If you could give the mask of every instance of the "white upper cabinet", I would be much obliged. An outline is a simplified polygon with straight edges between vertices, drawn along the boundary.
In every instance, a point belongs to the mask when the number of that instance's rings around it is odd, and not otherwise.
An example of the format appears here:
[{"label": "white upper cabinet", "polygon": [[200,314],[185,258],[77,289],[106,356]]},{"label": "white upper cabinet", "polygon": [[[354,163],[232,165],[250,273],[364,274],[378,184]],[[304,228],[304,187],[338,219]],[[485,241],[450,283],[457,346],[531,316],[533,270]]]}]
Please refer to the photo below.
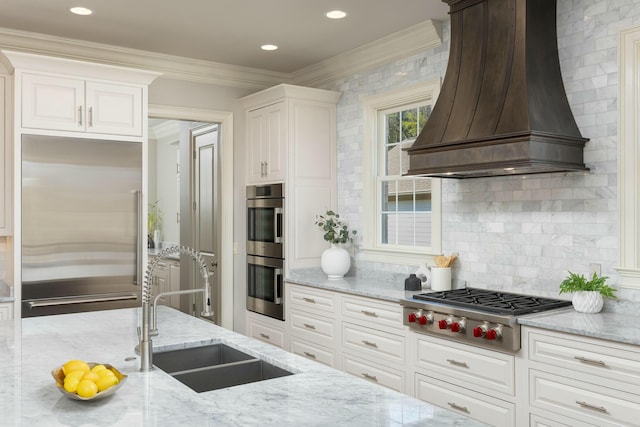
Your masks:
[{"label": "white upper cabinet", "polygon": [[12,174],[13,168],[12,162],[11,125],[11,115],[10,76],[0,75],[0,176],[0,236],[11,235],[12,231]]},{"label": "white upper cabinet", "polygon": [[287,117],[285,101],[274,104],[254,110],[248,112],[247,139],[247,182],[254,183],[281,181],[285,180],[286,148],[286,137]]},{"label": "white upper cabinet", "polygon": [[143,94],[142,87],[47,75],[30,73],[23,73],[22,78],[22,127],[29,129],[44,129],[117,135],[142,136]]}]

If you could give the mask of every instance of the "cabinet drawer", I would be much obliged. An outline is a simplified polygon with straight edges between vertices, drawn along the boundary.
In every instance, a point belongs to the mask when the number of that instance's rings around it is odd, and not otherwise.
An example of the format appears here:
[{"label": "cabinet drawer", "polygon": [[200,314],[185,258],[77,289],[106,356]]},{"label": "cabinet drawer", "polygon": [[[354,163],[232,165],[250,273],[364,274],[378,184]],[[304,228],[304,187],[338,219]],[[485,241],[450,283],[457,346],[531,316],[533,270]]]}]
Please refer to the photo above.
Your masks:
[{"label": "cabinet drawer", "polygon": [[[535,414],[530,414],[529,426],[532,427],[597,427],[593,424],[582,423],[575,420],[571,420],[562,418],[558,415],[549,413],[550,414],[544,414],[548,417],[542,417]],[[559,419],[562,419],[563,422],[560,422]]]},{"label": "cabinet drawer", "polygon": [[284,332],[285,331],[259,324],[254,321],[249,321],[249,336],[274,345],[284,349]]},{"label": "cabinet drawer", "polygon": [[342,314],[347,317],[364,322],[368,325],[379,325],[391,327],[400,331],[404,330],[403,321],[403,315],[402,308],[399,304],[389,303],[382,301],[374,301],[369,299],[350,296],[342,296]]},{"label": "cabinet drawer", "polygon": [[638,414],[640,414],[640,396],[605,387],[600,384],[587,383],[554,374],[533,370],[529,371],[529,397],[531,406],[575,418],[581,421],[601,426],[620,425],[638,425]]},{"label": "cabinet drawer", "polygon": [[348,373],[354,375],[372,382],[400,392],[404,392],[405,385],[404,372],[381,366],[380,365],[362,358],[348,354],[343,354],[343,370]]},{"label": "cabinet drawer", "polygon": [[291,331],[292,335],[296,335],[313,342],[318,342],[326,346],[335,346],[336,328],[332,318],[325,318],[308,312],[304,313],[296,311],[291,311],[290,316]]},{"label": "cabinet drawer", "polygon": [[416,350],[416,365],[420,368],[456,378],[465,382],[484,388],[514,395],[515,384],[514,363],[514,356],[467,345],[460,344],[420,334],[412,334],[417,337]]},{"label": "cabinet drawer", "polygon": [[530,332],[527,334],[528,340],[528,355],[530,360],[548,365],[556,366],[574,371],[606,378],[608,380],[615,380],[634,384],[640,394],[640,352],[625,348],[621,345],[617,346],[613,343],[583,339],[579,341],[573,339],[568,335]]},{"label": "cabinet drawer", "polygon": [[491,425],[501,427],[510,427],[515,426],[515,404],[491,397],[442,381],[420,374],[416,374],[415,383],[416,391],[416,397],[430,403],[450,410]]},{"label": "cabinet drawer", "polygon": [[293,336],[291,338],[291,351],[295,354],[299,355],[335,368],[335,352],[317,345],[308,342]]},{"label": "cabinet drawer", "polygon": [[343,346],[345,350],[353,350],[365,352],[375,359],[385,360],[395,364],[404,365],[405,359],[404,346],[404,338],[405,337],[362,327],[361,326],[343,322],[342,335]]},{"label": "cabinet drawer", "polygon": [[336,310],[335,295],[333,292],[319,290],[303,286],[288,284],[288,288],[290,293],[290,308],[305,312],[308,310],[320,310],[328,313],[333,316]]}]

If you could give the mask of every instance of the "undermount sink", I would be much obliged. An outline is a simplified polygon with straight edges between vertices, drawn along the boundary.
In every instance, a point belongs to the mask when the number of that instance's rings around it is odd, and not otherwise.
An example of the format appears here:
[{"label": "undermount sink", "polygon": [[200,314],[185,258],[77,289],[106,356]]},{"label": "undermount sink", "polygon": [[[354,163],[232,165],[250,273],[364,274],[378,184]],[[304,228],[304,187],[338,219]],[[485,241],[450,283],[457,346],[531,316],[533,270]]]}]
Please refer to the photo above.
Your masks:
[{"label": "undermount sink", "polygon": [[154,353],[153,360],[154,365],[172,376],[198,393],[291,375],[292,373],[223,344],[211,345]]}]

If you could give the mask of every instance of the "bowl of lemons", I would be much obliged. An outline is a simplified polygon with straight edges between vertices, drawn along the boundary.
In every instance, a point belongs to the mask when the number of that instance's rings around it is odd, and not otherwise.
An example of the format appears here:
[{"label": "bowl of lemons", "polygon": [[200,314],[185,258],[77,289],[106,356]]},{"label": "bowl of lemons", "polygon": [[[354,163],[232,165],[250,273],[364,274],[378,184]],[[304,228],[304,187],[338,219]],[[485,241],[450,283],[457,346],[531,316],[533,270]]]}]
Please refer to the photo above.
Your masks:
[{"label": "bowl of lemons", "polygon": [[121,373],[115,368],[109,364],[86,362],[82,360],[70,360],[63,365],[52,370],[52,375],[55,379],[58,390],[67,397],[76,400],[98,400],[109,396],[115,393],[123,384],[128,376]]}]

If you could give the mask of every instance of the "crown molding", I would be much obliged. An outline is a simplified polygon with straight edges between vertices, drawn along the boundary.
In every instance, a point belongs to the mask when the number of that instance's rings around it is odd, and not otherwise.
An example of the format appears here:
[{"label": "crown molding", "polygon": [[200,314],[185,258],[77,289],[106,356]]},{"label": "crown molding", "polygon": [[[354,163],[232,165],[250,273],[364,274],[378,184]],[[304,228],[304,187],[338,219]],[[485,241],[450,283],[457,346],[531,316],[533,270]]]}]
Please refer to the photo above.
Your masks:
[{"label": "crown molding", "polygon": [[320,87],[344,77],[350,76],[362,70],[374,68],[401,58],[405,58],[422,51],[440,46],[442,42],[442,26],[439,21],[428,20],[380,39],[343,53],[292,73],[292,83],[295,84],[316,87]]},{"label": "crown molding", "polygon": [[99,63],[124,67],[132,67],[161,73],[163,78],[242,88],[263,89],[290,80],[290,74],[280,73],[256,69],[151,52],[47,35],[43,34],[0,28],[0,48],[16,51]]},{"label": "crown molding", "polygon": [[[440,21],[428,20],[413,26],[292,73],[282,73],[164,54],[30,32],[14,30],[0,27],[0,48],[20,52],[30,53],[146,70],[162,74],[162,78],[195,82],[223,86],[260,90],[284,83],[318,87],[362,71],[442,45],[442,30]],[[8,66],[0,57],[0,66]]]}]

